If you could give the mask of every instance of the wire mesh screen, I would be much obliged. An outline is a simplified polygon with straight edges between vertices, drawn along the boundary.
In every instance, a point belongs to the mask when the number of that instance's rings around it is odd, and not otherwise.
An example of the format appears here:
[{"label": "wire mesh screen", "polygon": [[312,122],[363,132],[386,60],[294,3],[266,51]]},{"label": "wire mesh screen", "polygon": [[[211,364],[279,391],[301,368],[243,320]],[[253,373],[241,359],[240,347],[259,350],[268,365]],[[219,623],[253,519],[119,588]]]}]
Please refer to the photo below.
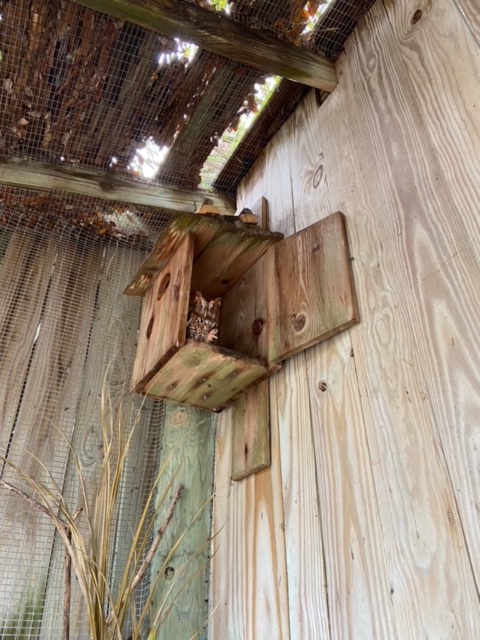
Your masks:
[{"label": "wire mesh screen", "polygon": [[[142,227],[141,236],[136,225],[129,239],[127,231],[101,232],[100,215],[101,203],[74,196],[51,195],[50,210],[39,193],[3,188],[0,199],[0,455],[8,461],[0,466],[0,558],[0,637],[13,639],[42,637],[51,640],[63,637],[62,621],[65,598],[65,548],[56,535],[51,520],[34,505],[7,488],[9,484],[36,496],[23,473],[62,495],[72,512],[85,503],[76,462],[80,465],[87,495],[94,497],[103,457],[100,410],[104,382],[114,408],[123,407],[122,427],[127,431],[139,420],[120,490],[119,508],[111,534],[114,552],[108,565],[112,582],[120,574],[132,533],[151,486],[159,455],[163,405],[128,394],[137,336],[140,300],[123,297],[121,292],[147,252],[140,243],[149,243],[148,233],[156,233],[166,222],[161,216]],[[83,606],[74,582],[71,610],[71,637],[88,639]],[[78,222],[82,211],[96,212],[96,224],[80,226],[54,214],[57,209]],[[148,597],[148,579],[138,591],[139,601]],[[119,204],[117,215],[126,210]]]},{"label": "wire mesh screen", "polygon": [[[202,186],[232,192],[260,150],[258,133],[250,137],[245,133],[266,94],[259,89],[266,83],[264,72],[196,48],[190,43],[149,31],[64,0],[35,1],[11,0],[1,3],[0,42],[0,153],[4,156],[26,157],[51,162],[93,167],[184,188]],[[209,0],[193,0],[207,9],[226,11],[233,20],[333,58],[337,56],[355,25],[372,4],[374,0],[255,0]],[[282,124],[302,95],[303,88],[288,81],[289,90],[276,90],[277,104],[264,116],[262,146]],[[219,177],[223,165],[234,155],[242,158],[235,171]],[[220,145],[220,160],[201,175],[209,156]],[[247,125],[239,123],[242,116],[248,117]],[[225,131],[232,144],[225,144]]]}]

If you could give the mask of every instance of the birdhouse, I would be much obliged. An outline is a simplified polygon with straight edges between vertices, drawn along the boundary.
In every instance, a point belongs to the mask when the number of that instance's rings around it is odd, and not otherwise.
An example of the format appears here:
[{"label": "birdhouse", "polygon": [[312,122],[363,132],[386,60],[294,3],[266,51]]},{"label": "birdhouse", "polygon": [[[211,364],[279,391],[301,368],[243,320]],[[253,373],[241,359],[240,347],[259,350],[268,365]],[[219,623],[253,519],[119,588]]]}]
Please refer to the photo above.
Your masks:
[{"label": "birdhouse", "polygon": [[337,213],[284,240],[282,234],[265,231],[256,226],[242,223],[233,217],[183,214],[176,215],[157,241],[154,248],[124,293],[144,296],[132,385],[134,392],[216,411],[220,410],[277,370],[284,359],[358,322],[343,214]]}]

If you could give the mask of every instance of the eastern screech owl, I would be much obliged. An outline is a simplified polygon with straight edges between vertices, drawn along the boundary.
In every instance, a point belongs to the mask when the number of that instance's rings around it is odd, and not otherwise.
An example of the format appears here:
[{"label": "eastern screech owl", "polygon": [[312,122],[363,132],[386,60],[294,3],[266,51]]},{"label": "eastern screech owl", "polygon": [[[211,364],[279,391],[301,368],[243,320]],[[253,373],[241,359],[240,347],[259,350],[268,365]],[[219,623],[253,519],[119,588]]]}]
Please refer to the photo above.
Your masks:
[{"label": "eastern screech owl", "polygon": [[221,298],[217,298],[208,302],[198,290],[194,295],[193,302],[187,325],[187,338],[193,339],[199,341],[213,343],[218,339],[218,327],[221,303]]}]

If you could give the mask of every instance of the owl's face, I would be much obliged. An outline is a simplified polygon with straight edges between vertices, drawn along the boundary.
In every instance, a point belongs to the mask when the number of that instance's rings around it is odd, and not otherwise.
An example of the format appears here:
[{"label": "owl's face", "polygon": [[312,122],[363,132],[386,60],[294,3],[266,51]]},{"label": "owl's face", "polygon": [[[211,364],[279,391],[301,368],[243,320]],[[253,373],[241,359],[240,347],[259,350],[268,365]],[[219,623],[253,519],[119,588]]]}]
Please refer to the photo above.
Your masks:
[{"label": "owl's face", "polygon": [[221,298],[217,298],[208,302],[207,317],[208,317],[217,321],[219,316],[220,309],[221,303]]}]

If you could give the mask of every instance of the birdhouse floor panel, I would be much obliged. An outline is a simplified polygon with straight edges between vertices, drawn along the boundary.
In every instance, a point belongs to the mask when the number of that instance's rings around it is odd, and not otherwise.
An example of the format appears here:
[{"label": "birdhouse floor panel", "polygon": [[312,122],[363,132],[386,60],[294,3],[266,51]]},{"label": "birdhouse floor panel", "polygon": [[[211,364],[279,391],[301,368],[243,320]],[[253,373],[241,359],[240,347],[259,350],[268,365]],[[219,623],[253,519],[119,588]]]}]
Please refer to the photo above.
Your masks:
[{"label": "birdhouse floor panel", "polygon": [[253,384],[267,374],[267,368],[260,362],[218,346],[192,340],[188,340],[184,347],[180,349],[144,387],[144,393],[155,397],[167,399],[219,412],[232,399],[236,397]]}]

